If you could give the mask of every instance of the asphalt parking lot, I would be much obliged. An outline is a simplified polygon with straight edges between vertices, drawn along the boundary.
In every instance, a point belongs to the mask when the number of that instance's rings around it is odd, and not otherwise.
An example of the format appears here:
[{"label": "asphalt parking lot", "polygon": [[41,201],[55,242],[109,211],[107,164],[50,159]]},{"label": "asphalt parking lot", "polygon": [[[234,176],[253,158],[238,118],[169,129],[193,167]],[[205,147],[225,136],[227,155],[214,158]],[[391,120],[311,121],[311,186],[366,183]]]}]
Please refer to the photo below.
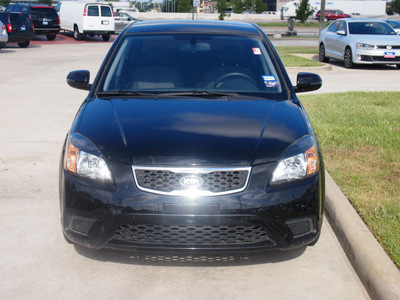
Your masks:
[{"label": "asphalt parking lot", "polygon": [[[257,299],[261,298],[282,299],[370,299],[351,266],[328,222],[325,220],[320,241],[313,247],[285,252],[273,251],[261,254],[184,255],[175,253],[153,254],[111,251],[107,250],[95,251],[67,244],[62,237],[59,216],[58,189],[58,164],[63,140],[76,112],[86,95],[84,91],[75,90],[67,86],[65,78],[69,71],[79,69],[89,69],[93,79],[111,43],[90,38],[82,42],[66,42],[67,36],[65,40],[53,43],[36,39],[29,48],[22,49],[12,43],[0,51],[0,69],[8,71],[0,73],[0,164],[0,201],[2,205],[0,212],[0,263],[0,299],[70,299],[97,298],[172,299]],[[320,92],[375,89],[399,90],[400,71],[392,67],[365,68],[346,70],[339,64],[333,64],[330,69],[319,69],[325,84]],[[291,78],[295,78],[296,69],[290,69]]]}]

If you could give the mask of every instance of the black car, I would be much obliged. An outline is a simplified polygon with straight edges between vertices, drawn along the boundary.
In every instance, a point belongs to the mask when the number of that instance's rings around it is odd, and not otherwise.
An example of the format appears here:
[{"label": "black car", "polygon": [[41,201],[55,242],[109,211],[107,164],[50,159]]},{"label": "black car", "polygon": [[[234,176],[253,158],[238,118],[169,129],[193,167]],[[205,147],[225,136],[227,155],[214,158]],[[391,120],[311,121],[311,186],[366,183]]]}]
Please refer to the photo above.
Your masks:
[{"label": "black car", "polygon": [[59,32],[60,30],[60,20],[58,15],[54,8],[50,6],[41,4],[32,4],[34,5],[19,3],[14,4],[7,5],[6,11],[19,12],[23,12],[29,15],[32,21],[36,35],[46,35],[48,40],[54,40]]},{"label": "black car", "polygon": [[17,42],[21,48],[25,48],[29,46],[30,42],[34,37],[34,30],[33,25],[28,15],[24,13],[20,12],[0,12],[0,20],[6,27],[8,35],[8,42]]},{"label": "black car", "polygon": [[255,24],[203,21],[143,21],[129,25],[117,38],[106,57],[93,84],[89,84],[89,71],[72,71],[66,79],[71,87],[90,91],[73,121],[62,151],[59,182],[62,228],[67,241],[89,247],[152,251],[238,251],[294,248],[314,244],[320,235],[324,209],[324,166],[318,142],[307,115],[295,93],[317,90],[323,84],[318,74],[298,73],[297,86],[293,87],[279,57],[264,32]]}]

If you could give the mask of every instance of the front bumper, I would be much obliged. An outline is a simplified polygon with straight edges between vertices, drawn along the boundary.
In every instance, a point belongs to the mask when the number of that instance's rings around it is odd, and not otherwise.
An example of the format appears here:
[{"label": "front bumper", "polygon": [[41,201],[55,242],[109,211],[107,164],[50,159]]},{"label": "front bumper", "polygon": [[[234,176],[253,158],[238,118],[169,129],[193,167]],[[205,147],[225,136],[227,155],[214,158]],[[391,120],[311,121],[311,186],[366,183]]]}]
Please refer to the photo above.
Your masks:
[{"label": "front bumper", "polygon": [[353,54],[353,62],[359,64],[400,64],[400,49],[388,49],[366,50],[357,50]]},{"label": "front bumper", "polygon": [[305,246],[318,238],[321,229],[324,206],[324,178],[321,174],[303,181],[272,187],[267,186],[275,164],[267,164],[253,167],[247,188],[243,192],[227,195],[195,198],[160,195],[142,191],[136,187],[132,173],[131,166],[113,163],[110,167],[116,181],[113,185],[105,186],[70,175],[61,168],[60,177],[60,194],[62,225],[65,236],[74,243],[93,248],[104,248],[146,251],[163,251],[167,250],[180,251],[255,251],[271,249],[287,249]]}]

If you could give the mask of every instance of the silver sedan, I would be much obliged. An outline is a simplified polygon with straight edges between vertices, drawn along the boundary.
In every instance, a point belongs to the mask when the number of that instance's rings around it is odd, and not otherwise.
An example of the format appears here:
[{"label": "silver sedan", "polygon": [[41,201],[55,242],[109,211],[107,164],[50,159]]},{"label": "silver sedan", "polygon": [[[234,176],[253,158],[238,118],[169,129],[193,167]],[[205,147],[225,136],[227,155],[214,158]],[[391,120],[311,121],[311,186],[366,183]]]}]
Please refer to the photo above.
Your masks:
[{"label": "silver sedan", "polygon": [[383,21],[374,19],[355,19],[345,18],[333,22],[329,27],[322,31],[319,43],[319,60],[322,62],[328,62],[330,58],[344,61],[345,68],[352,68],[356,64],[394,64],[400,69],[400,36],[396,34],[392,27]]},{"label": "silver sedan", "polygon": [[0,49],[5,46],[8,41],[8,35],[6,27],[6,24],[3,24],[0,20]]}]

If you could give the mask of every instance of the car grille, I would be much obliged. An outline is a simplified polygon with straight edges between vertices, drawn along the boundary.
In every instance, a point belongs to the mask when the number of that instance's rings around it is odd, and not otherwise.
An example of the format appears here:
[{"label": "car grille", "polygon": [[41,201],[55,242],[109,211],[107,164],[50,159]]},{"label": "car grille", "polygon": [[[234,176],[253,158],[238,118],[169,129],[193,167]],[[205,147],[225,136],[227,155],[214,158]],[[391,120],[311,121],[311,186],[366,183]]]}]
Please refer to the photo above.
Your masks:
[{"label": "car grille", "polygon": [[374,61],[383,62],[399,62],[400,60],[400,58],[399,57],[391,58],[386,58],[382,56],[372,56],[372,60]]},{"label": "car grille", "polygon": [[269,242],[270,240],[265,230],[261,227],[256,225],[248,226],[238,225],[240,226],[227,226],[179,225],[159,225],[151,224],[131,225],[127,224],[119,227],[113,235],[112,240],[116,240],[131,243],[138,245],[171,246],[181,247],[196,246],[243,246],[262,243]]},{"label": "car grille", "polygon": [[[377,48],[380,49],[387,49],[387,45],[378,45]],[[395,45],[391,46],[391,49],[388,50],[395,49],[400,49],[400,45]]]},{"label": "car grille", "polygon": [[165,168],[143,167],[133,167],[133,170],[136,183],[139,189],[150,192],[169,195],[184,196],[194,195],[207,196],[211,196],[233,193],[243,191],[246,187],[250,173],[251,168]]}]

